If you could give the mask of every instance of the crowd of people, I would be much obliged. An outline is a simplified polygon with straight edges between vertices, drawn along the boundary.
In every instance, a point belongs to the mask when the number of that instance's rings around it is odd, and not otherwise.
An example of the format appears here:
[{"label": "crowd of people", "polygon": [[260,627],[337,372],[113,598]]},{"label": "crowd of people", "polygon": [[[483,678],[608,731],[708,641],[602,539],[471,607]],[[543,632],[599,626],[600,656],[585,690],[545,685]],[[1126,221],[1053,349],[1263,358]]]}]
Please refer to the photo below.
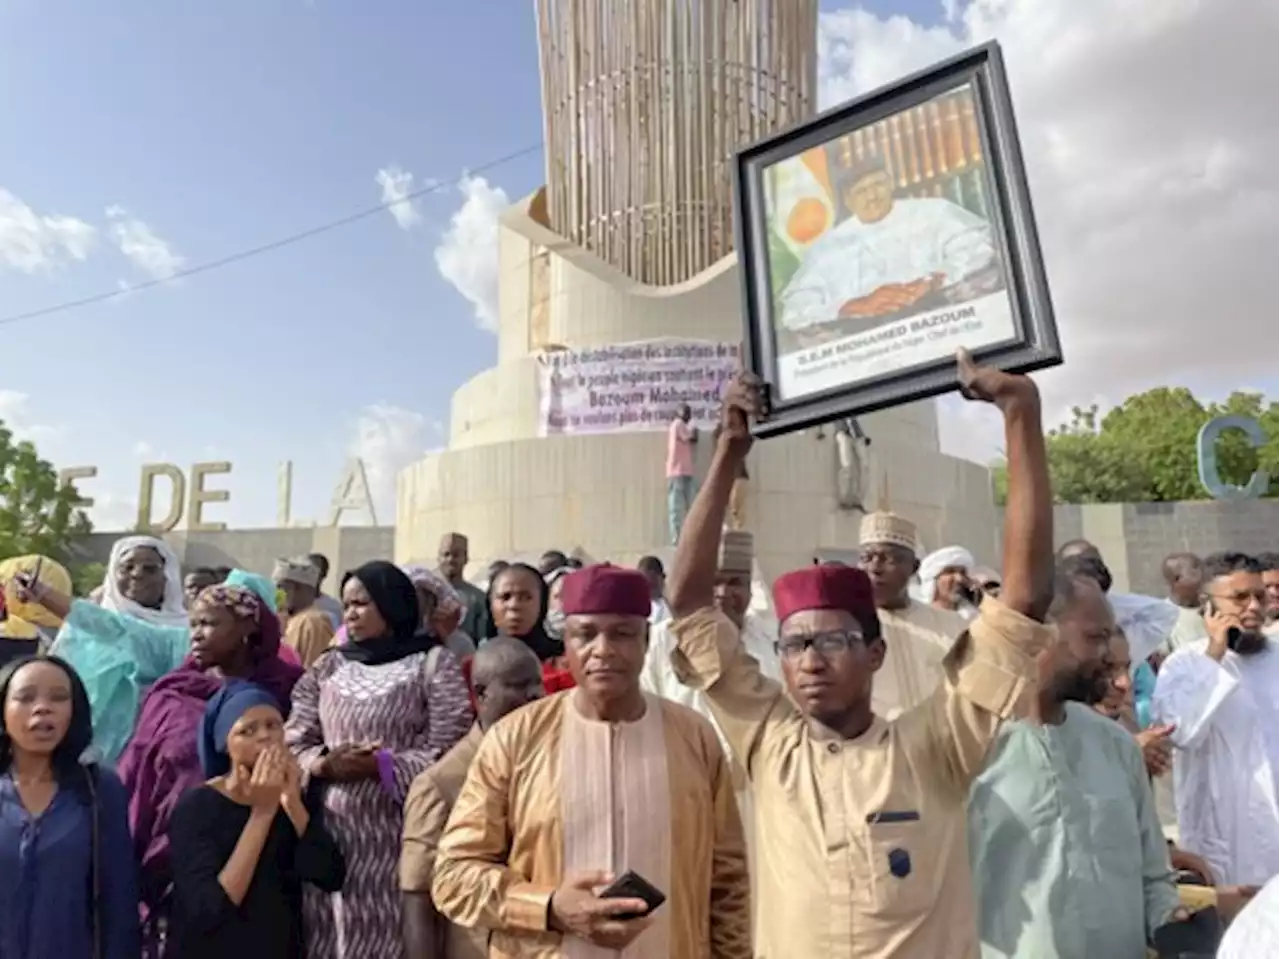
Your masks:
[{"label": "crowd of people", "polygon": [[[1052,494],[1034,382],[960,360],[962,392],[1004,415],[1009,479],[1000,572],[983,568],[960,546],[921,556],[915,526],[889,511],[864,517],[857,565],[817,562],[777,577],[768,604],[753,604],[754,546],[735,502],[761,394],[747,374],[728,384],[708,472],[681,512],[674,563],[645,556],[634,569],[547,552],[537,564],[498,562],[473,586],[466,536],[444,535],[433,567],[373,561],[346,572],[330,597],[324,556],[282,558],[269,577],[234,569],[183,569],[163,539],[128,535],[114,544],[100,591],[76,599],[66,569],[45,556],[4,561],[0,659],[0,959],[397,959],[881,959],[1144,959],[1148,956],[1273,956],[1280,913],[1280,672],[1275,555],[1169,556],[1167,598],[1118,593],[1101,552],[1085,540],[1054,547]],[[1157,798],[1171,778],[1175,821],[1162,825]]]}]

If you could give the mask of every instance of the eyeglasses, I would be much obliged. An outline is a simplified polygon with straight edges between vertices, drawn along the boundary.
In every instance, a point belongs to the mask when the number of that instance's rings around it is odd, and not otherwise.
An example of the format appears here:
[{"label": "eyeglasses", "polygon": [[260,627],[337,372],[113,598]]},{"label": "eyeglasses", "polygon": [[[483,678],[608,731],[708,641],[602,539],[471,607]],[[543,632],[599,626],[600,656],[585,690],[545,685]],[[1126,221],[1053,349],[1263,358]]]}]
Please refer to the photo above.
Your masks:
[{"label": "eyeglasses", "polygon": [[1221,601],[1227,601],[1242,606],[1247,606],[1251,601],[1255,601],[1261,605],[1265,606],[1267,602],[1267,594],[1265,588],[1256,592],[1246,590],[1224,593],[1209,593],[1212,598]]},{"label": "eyeglasses", "polygon": [[849,651],[855,643],[864,641],[862,634],[857,631],[840,631],[788,637],[774,643],[775,651],[782,657],[789,660],[799,660],[810,647],[824,659]]}]

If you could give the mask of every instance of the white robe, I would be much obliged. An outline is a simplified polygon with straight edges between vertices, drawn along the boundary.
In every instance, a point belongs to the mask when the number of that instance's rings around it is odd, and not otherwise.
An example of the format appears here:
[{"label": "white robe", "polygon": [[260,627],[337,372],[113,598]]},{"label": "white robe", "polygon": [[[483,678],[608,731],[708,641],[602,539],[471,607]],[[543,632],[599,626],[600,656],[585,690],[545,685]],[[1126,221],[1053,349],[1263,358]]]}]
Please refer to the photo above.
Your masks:
[{"label": "white robe", "polygon": [[1180,846],[1204,858],[1214,870],[1219,884],[1263,884],[1280,871],[1280,780],[1280,649],[1273,640],[1259,653],[1244,657],[1228,650],[1220,664],[1206,654],[1208,640],[1197,641],[1172,654],[1162,665],[1152,700],[1152,723],[1175,724],[1174,786]]},{"label": "white robe", "polygon": [[1280,878],[1272,878],[1237,916],[1228,928],[1220,944],[1216,959],[1268,959],[1280,953]]},{"label": "white robe", "polygon": [[[732,757],[727,741],[712,715],[704,693],[684,685],[677,679],[671,663],[671,654],[677,645],[670,629],[671,619],[651,625],[649,647],[640,681],[644,691],[678,703],[694,710],[708,719],[715,728],[727,756]],[[777,638],[777,624],[749,611],[745,617],[741,635],[745,650],[760,664],[762,675],[782,683],[780,661],[774,645]]]},{"label": "white robe", "polygon": [[793,332],[837,320],[839,308],[848,300],[866,296],[885,284],[912,282],[939,272],[944,275],[943,285],[951,285],[991,263],[996,253],[988,221],[947,199],[937,198],[896,199],[889,214],[875,223],[864,223],[852,215],[815,242],[781,295],[781,325]]}]

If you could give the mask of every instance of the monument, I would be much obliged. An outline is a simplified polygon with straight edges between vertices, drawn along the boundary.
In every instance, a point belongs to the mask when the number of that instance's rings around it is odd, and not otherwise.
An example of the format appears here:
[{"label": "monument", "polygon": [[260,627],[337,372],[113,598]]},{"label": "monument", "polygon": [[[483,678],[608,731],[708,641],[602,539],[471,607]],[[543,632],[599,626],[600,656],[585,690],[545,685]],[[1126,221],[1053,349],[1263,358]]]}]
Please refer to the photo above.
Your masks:
[{"label": "monument", "polygon": [[[402,471],[398,482],[396,554],[398,560],[431,556],[441,533],[457,529],[469,535],[473,562],[575,548],[625,564],[648,552],[669,557],[664,463],[666,430],[678,402],[689,402],[699,426],[712,425],[717,387],[732,368],[742,330],[730,184],[732,155],[739,147],[815,114],[818,0],[537,0],[547,184],[510,207],[501,217],[498,362],[462,385],[453,395],[448,446]],[[996,519],[987,469],[939,453],[936,407],[930,402],[891,409],[858,421],[871,445],[858,451],[866,489],[886,489],[890,506],[918,523],[927,549],[960,542],[994,562]],[[833,477],[847,471],[830,428],[758,442],[752,453],[750,495],[745,508],[764,582],[820,553],[856,549],[860,513]],[[698,456],[705,471],[711,434],[705,429]]]}]

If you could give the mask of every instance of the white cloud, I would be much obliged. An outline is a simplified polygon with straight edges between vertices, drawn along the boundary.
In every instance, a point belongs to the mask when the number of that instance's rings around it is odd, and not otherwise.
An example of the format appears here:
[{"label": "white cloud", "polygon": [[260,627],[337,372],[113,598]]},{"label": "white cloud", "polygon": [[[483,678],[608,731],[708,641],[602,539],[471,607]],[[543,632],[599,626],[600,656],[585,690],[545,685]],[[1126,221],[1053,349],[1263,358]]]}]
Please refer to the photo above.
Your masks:
[{"label": "white cloud", "polygon": [[[978,42],[998,37],[1004,52],[1067,364],[1040,376],[1047,423],[1062,422],[1072,405],[1107,405],[1149,387],[1214,376],[1225,388],[1274,376],[1279,314],[1274,268],[1277,258],[1277,88],[1271,71],[1278,12],[1270,0],[1240,0],[1227,18],[1215,4],[1181,0],[1135,7],[1119,0],[975,0],[947,5],[948,25],[926,28],[903,17],[881,18],[857,8],[825,14],[820,18],[821,96],[825,106],[866,91]],[[1001,444],[997,417],[950,399],[940,405],[945,449],[988,461]],[[1230,349],[1211,348],[1214,335],[1227,337]]]},{"label": "white cloud", "polygon": [[419,459],[433,446],[438,445],[443,432],[440,424],[429,421],[423,414],[390,404],[378,403],[362,408],[355,421],[353,437],[348,447],[348,453],[363,462],[380,524],[389,524],[394,521],[397,475],[404,468]]},{"label": "white cloud", "polygon": [[75,217],[53,214],[41,214],[7,190],[0,188],[0,268],[7,267],[29,274],[50,270],[68,261],[84,261],[92,248],[97,232],[92,225]]},{"label": "white cloud", "polygon": [[413,175],[397,166],[393,165],[377,171],[375,179],[381,190],[381,202],[388,205],[388,211],[402,230],[409,230],[421,224],[423,217],[416,204],[409,196],[413,189]]},{"label": "white cloud", "polygon": [[148,224],[132,216],[122,207],[114,205],[105,210],[109,225],[109,232],[120,252],[142,271],[154,279],[162,280],[171,278],[184,267],[186,259],[174,251],[169,243],[154,232]]},{"label": "white cloud", "polygon": [[42,423],[37,420],[33,413],[28,395],[19,391],[0,389],[0,420],[12,433],[17,440],[31,442],[39,449],[40,444],[62,434],[64,430],[62,426]]},{"label": "white cloud", "polygon": [[465,200],[452,216],[448,227],[435,250],[435,261],[440,272],[473,306],[477,323],[483,329],[496,332],[498,324],[498,218],[510,202],[502,188],[492,187],[484,177],[464,176],[458,186]]},{"label": "white cloud", "polygon": [[86,511],[96,532],[125,532],[136,528],[138,517],[138,503],[136,498],[110,493],[96,493],[90,488],[81,489],[81,495],[93,499],[95,504]]}]

